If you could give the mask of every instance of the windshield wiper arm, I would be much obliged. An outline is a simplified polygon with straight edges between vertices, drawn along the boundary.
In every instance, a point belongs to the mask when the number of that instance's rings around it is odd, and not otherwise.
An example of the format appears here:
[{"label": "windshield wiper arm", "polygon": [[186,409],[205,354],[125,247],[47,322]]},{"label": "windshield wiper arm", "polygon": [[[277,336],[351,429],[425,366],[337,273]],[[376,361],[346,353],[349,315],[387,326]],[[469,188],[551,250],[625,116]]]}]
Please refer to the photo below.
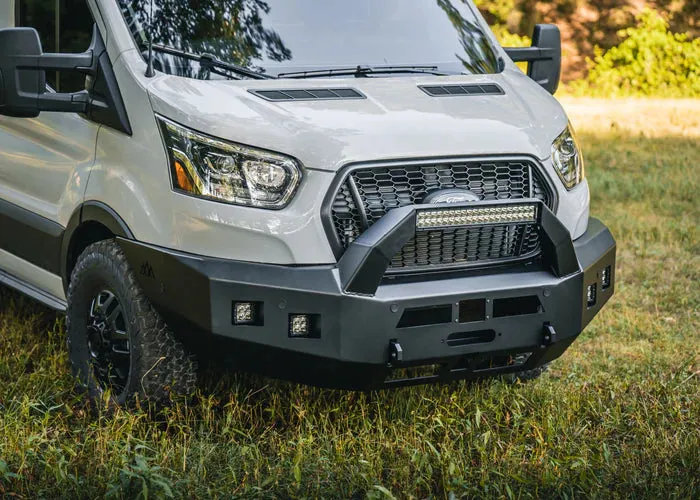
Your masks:
[{"label": "windshield wiper arm", "polygon": [[359,78],[375,74],[429,74],[439,76],[447,76],[447,73],[439,72],[437,66],[400,65],[394,66],[365,66],[359,65],[355,67],[335,68],[329,69],[281,73],[276,76],[279,78],[314,78],[334,76],[354,76]]},{"label": "windshield wiper arm", "polygon": [[237,75],[255,79],[271,79],[275,77],[254,71],[241,66],[223,61],[210,54],[197,54],[166,46],[153,44],[153,50],[166,54],[177,56],[198,62],[207,69],[215,73],[225,76],[231,77],[231,75],[216,70],[221,70],[228,71]]}]

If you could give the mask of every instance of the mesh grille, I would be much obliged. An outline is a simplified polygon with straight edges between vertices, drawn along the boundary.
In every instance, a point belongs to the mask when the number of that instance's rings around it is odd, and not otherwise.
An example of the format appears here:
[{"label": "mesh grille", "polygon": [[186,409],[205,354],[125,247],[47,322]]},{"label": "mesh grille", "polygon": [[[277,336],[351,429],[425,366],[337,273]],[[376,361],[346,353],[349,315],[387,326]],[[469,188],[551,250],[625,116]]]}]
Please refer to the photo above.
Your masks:
[{"label": "mesh grille", "polygon": [[[498,160],[366,168],[354,170],[342,184],[333,202],[332,211],[333,223],[341,245],[345,248],[367,228],[379,220],[391,209],[422,203],[426,195],[438,190],[453,188],[467,189],[484,200],[505,200],[533,198],[543,201],[548,207],[552,208],[552,197],[535,164],[524,160]],[[502,224],[467,228],[448,228],[417,232],[416,236],[393,258],[390,270],[412,270],[446,265],[459,266],[477,262],[484,263],[536,254],[539,250],[539,234],[534,224]]]},{"label": "mesh grille", "polygon": [[424,267],[457,265],[478,262],[485,263],[498,260],[525,256],[539,251],[539,238],[534,224],[511,224],[507,225],[496,225],[467,228],[455,228],[425,231],[421,231],[392,259],[391,268],[409,268],[413,270]]},{"label": "mesh grille", "polygon": [[349,187],[349,180],[342,184],[340,189],[334,199],[332,207],[332,214],[334,226],[341,244],[345,248],[361,234],[362,220],[360,213],[354,200]]}]

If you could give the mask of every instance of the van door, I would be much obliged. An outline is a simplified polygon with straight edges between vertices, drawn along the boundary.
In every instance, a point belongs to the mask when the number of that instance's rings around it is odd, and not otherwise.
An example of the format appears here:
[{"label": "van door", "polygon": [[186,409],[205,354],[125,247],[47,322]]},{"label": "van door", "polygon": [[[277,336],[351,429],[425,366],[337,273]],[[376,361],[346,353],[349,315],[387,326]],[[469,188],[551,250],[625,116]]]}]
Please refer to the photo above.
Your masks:
[{"label": "van door", "polygon": [[[39,117],[31,119],[0,116],[0,269],[44,290],[45,273],[60,274],[60,248],[62,232],[76,207],[82,202],[89,171],[94,162],[98,126],[79,114],[43,112]],[[86,0],[9,0],[14,17],[8,25],[7,13],[0,17],[7,27],[12,25],[34,27],[40,35],[44,52],[82,52],[89,47],[94,22]],[[74,92],[85,88],[85,76],[75,73],[47,72],[47,84],[52,91]]]}]

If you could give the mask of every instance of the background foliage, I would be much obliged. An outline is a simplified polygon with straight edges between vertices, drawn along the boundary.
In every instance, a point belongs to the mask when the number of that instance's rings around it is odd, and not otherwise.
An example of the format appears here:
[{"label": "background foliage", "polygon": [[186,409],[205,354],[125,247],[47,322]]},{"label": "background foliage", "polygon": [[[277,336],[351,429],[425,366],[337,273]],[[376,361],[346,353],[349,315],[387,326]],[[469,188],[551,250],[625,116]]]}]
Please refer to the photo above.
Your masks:
[{"label": "background foliage", "polygon": [[624,95],[672,97],[695,97],[700,95],[700,22],[700,0],[554,0],[550,1],[522,0],[475,0],[504,46],[521,46],[530,44],[528,37],[536,23],[554,23],[561,27],[564,53],[564,82],[576,82],[568,88],[576,93],[610,97]]},{"label": "background foliage", "polygon": [[589,60],[590,71],[586,80],[575,82],[572,88],[583,94],[608,96],[633,95],[654,95],[668,97],[700,97],[700,37],[690,41],[687,35],[669,32],[667,21],[653,10],[646,10],[638,17],[638,27],[623,30],[621,34],[625,39],[618,45],[605,52],[597,47],[594,60]]}]

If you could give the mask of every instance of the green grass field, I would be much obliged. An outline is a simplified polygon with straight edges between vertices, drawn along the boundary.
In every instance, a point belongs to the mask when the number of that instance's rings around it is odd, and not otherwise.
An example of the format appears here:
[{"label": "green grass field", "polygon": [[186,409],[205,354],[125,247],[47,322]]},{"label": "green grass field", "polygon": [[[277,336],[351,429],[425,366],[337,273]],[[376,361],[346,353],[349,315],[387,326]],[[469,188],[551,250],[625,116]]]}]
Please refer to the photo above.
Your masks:
[{"label": "green grass field", "polygon": [[618,241],[617,295],[566,354],[538,382],[513,386],[499,380],[470,385],[430,386],[367,394],[325,391],[240,374],[207,381],[192,405],[172,408],[157,417],[143,413],[90,416],[80,395],[72,392],[62,318],[6,289],[0,289],[0,496],[85,498],[92,497],[300,497],[406,498],[445,497],[608,497],[699,498],[700,488],[700,101],[621,101],[569,100],[565,102],[585,147],[593,213],[609,224]]}]

